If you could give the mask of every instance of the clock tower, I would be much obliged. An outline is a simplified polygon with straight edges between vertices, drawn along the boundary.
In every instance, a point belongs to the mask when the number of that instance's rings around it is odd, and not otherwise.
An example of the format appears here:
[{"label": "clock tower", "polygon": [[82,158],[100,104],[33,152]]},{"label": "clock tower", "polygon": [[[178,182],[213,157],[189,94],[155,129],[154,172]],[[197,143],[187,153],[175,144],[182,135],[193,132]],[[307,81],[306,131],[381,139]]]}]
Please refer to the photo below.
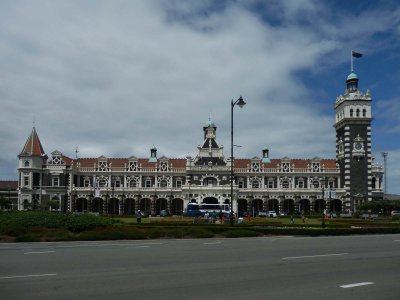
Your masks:
[{"label": "clock tower", "polygon": [[346,191],[343,210],[349,209],[355,212],[360,204],[367,202],[372,200],[372,186],[371,167],[372,163],[371,144],[371,123],[372,119],[371,108],[371,96],[369,90],[364,94],[358,88],[358,75],[352,71],[347,77],[345,94],[337,97],[335,106],[336,118],[334,126],[336,130],[336,157],[337,163],[340,169],[340,181],[342,186]]}]

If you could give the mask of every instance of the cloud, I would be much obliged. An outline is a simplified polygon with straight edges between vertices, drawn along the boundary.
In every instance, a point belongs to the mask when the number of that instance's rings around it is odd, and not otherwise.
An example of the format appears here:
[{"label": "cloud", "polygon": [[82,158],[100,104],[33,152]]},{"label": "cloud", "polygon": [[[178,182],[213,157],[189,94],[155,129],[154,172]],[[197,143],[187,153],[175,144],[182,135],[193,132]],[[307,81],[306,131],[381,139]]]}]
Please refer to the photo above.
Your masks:
[{"label": "cloud", "polygon": [[[150,1],[42,2],[38,3],[28,2],[3,2],[0,6],[0,65],[2,71],[0,89],[4,117],[0,120],[1,156],[1,177],[16,177],[16,157],[30,132],[33,118],[46,153],[57,149],[73,158],[76,145],[81,157],[114,156],[128,156],[147,157],[154,143],[162,155],[177,157],[196,154],[196,146],[202,142],[202,127],[211,112],[218,129],[217,136],[219,143],[228,146],[230,142],[230,101],[242,95],[248,104],[242,109],[235,108],[235,141],[244,147],[235,150],[236,156],[249,157],[260,155],[262,147],[269,146],[273,157],[334,157],[334,145],[333,112],[325,113],[325,105],[313,97],[320,92],[298,75],[302,72],[312,72],[343,62],[343,55],[338,54],[350,38],[359,35],[363,18],[373,21],[373,12],[354,19],[349,15],[334,24],[330,22],[333,18],[318,1],[273,1],[264,6],[262,2],[220,2],[210,1],[166,2]],[[394,11],[388,21],[370,28],[360,43],[370,41],[374,34],[388,28],[394,17]],[[276,14],[273,22],[267,21],[271,11]],[[320,60],[327,55],[334,55],[332,60]],[[261,6],[263,10],[254,9]]]}]

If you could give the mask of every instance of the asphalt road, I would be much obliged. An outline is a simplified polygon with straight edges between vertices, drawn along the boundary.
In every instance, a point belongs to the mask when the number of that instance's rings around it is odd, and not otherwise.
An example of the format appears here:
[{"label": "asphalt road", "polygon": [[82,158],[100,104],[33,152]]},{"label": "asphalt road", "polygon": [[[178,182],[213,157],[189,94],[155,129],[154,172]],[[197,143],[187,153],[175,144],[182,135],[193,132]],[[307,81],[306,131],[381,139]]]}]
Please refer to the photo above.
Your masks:
[{"label": "asphalt road", "polygon": [[0,244],[0,298],[5,300],[12,299],[73,299],[235,299],[364,299],[400,299],[400,235],[372,235],[368,236],[328,237],[281,237],[225,239],[167,240],[135,241],[86,242]]}]

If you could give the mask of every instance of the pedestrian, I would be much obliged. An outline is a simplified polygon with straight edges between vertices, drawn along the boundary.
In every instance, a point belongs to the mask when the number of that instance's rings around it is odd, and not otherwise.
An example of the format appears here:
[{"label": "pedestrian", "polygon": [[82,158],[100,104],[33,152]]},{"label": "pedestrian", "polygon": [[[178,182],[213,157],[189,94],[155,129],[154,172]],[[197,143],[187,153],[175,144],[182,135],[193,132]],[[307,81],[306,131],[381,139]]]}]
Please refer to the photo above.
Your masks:
[{"label": "pedestrian", "polygon": [[141,219],[142,215],[140,210],[139,209],[136,215],[137,221],[137,223],[141,223]]},{"label": "pedestrian", "polygon": [[220,222],[222,225],[223,219],[223,214],[222,210],[220,210],[219,215]]},{"label": "pedestrian", "polygon": [[294,217],[295,216],[291,215],[291,219],[290,220],[291,224],[294,224]]}]

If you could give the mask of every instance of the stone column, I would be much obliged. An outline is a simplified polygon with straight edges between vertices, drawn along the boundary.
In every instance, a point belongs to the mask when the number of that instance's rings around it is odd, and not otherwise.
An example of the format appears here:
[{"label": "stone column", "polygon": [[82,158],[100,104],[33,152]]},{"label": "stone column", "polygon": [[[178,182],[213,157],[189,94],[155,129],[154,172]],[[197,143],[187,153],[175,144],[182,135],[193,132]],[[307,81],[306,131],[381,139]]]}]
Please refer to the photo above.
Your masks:
[{"label": "stone column", "polygon": [[141,197],[140,195],[136,195],[134,196],[135,202],[135,214],[139,209],[140,211],[140,203]]},{"label": "stone column", "polygon": [[119,215],[123,215],[124,211],[124,199],[125,197],[121,195],[119,199]]},{"label": "stone column", "polygon": [[154,195],[151,200],[151,215],[154,216],[156,215],[156,205],[157,197],[158,196]]},{"label": "stone column", "polygon": [[103,214],[107,213],[108,215],[108,199],[109,199],[108,195],[104,196],[103,197],[103,205],[102,212]]}]

